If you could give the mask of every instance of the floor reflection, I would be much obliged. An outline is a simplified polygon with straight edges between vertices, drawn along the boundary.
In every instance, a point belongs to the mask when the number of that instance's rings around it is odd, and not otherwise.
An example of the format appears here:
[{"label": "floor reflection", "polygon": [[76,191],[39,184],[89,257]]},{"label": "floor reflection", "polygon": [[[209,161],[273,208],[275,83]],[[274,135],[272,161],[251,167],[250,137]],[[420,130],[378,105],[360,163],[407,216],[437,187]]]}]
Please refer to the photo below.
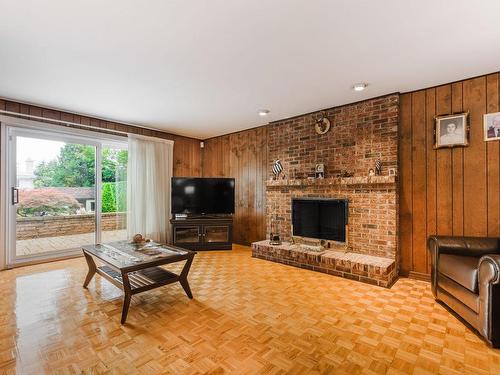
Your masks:
[{"label": "floor reflection", "polygon": [[[45,265],[49,268],[61,266],[57,269],[15,277],[15,300],[14,304],[16,350],[11,353],[11,361],[16,361],[17,374],[26,373],[42,374],[47,372],[42,363],[57,363],[59,357],[68,359],[75,355],[75,361],[81,361],[83,353],[68,351],[67,347],[78,347],[89,342],[98,343],[104,343],[108,338],[109,331],[101,327],[94,319],[107,319],[107,315],[103,313],[103,307],[113,312],[121,307],[122,291],[99,277],[94,278],[86,291],[81,285],[85,271],[83,267],[76,273],[74,269],[64,268],[64,261]],[[83,259],[67,261],[73,263],[84,263]],[[8,272],[14,273],[22,272],[22,268]]]},{"label": "floor reflection", "polygon": [[25,328],[40,320],[48,320],[61,312],[57,308],[59,299],[61,299],[61,291],[71,283],[70,274],[67,270],[62,269],[48,272],[30,275],[16,278],[16,289],[19,293],[16,294],[16,321],[18,328]]}]

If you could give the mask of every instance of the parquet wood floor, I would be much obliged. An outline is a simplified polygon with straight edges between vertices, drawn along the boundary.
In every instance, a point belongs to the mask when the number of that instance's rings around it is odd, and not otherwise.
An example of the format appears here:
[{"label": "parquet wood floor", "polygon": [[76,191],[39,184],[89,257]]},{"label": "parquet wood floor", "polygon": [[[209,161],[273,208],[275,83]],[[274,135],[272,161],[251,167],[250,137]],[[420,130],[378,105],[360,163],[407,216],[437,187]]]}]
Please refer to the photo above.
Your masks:
[{"label": "parquet wood floor", "polygon": [[500,374],[500,350],[493,350],[451,314],[433,300],[428,282],[400,279],[390,290],[341,278],[253,258],[249,248],[237,247],[231,252],[200,252],[195,259],[189,278],[195,299],[189,301],[179,285],[172,285],[134,296],[126,326],[120,326],[121,291],[97,276],[85,291],[81,286],[86,273],[85,259],[80,258],[0,272],[0,374],[7,374],[249,374],[304,374],[308,373],[361,374]]}]

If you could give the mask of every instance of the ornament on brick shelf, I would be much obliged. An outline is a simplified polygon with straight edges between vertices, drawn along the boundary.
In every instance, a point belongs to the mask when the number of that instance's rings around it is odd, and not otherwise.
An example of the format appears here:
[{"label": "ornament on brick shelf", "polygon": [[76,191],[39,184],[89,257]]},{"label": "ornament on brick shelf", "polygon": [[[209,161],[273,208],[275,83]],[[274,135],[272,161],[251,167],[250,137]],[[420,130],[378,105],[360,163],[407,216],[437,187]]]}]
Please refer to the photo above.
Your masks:
[{"label": "ornament on brick shelf", "polygon": [[[283,171],[283,167],[280,160],[278,158],[274,163],[272,169],[272,170],[274,177],[275,180],[278,180],[280,175]],[[285,174],[283,172],[283,179],[285,178]]]},{"label": "ornament on brick shelf", "polygon": [[341,172],[337,174],[337,177],[345,178],[348,177],[353,177],[354,175],[354,173],[347,170],[342,170]]},{"label": "ornament on brick shelf", "polygon": [[315,178],[318,179],[324,179],[325,175],[324,164],[322,163],[318,163],[320,164],[316,164],[315,169]]},{"label": "ornament on brick shelf", "polygon": [[380,159],[377,159],[375,165],[375,175],[381,175],[382,165]]}]

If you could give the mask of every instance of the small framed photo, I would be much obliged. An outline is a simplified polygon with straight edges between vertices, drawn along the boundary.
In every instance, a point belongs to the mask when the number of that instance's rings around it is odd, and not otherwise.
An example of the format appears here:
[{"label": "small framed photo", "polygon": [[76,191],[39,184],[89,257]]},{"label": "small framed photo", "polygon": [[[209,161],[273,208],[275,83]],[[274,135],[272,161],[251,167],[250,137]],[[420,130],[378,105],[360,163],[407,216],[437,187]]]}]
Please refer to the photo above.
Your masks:
[{"label": "small framed photo", "polygon": [[489,141],[500,140],[500,111],[495,113],[485,114],[484,117],[484,131],[485,141]]},{"label": "small framed photo", "polygon": [[459,114],[440,116],[435,117],[435,143],[434,148],[436,149],[440,148],[459,147],[463,147],[468,146],[469,142],[468,112]]},{"label": "small framed photo", "polygon": [[324,174],[324,164],[322,163],[320,164],[316,164],[315,169],[315,178],[318,179],[323,179],[325,177]]}]

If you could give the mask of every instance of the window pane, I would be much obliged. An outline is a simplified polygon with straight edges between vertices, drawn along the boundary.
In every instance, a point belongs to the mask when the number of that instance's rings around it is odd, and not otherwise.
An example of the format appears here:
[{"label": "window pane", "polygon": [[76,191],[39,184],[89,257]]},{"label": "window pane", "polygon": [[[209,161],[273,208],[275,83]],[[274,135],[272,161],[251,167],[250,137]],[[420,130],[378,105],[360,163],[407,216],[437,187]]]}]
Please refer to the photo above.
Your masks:
[{"label": "window pane", "polygon": [[95,211],[89,203],[95,200],[95,146],[19,136],[16,139],[16,185],[19,189],[16,220],[16,257],[27,257],[41,255],[47,253],[76,249],[95,242]]},{"label": "window pane", "polygon": [[110,147],[102,147],[102,214],[101,218],[102,236],[102,243],[106,243],[121,240],[127,240],[126,224],[127,198],[127,171],[128,153],[127,149],[122,149]]}]

